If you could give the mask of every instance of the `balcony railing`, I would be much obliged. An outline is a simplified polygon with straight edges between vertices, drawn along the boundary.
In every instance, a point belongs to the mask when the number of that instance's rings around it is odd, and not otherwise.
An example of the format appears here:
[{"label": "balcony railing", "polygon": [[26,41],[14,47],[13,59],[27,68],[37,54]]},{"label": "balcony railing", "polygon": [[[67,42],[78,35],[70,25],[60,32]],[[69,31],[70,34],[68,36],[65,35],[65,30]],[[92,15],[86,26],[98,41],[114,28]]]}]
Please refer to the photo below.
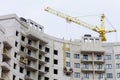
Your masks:
[{"label": "balcony railing", "polygon": [[95,80],[105,80],[105,78],[95,78]]},{"label": "balcony railing", "polygon": [[2,74],[0,80],[10,80],[10,76],[6,73],[2,72]]},{"label": "balcony railing", "polygon": [[39,59],[39,64],[43,65],[47,63],[41,59]]},{"label": "balcony railing", "polygon": [[[94,80],[93,78],[81,78],[81,80]],[[95,79],[96,80],[96,79]]]},{"label": "balcony railing", "polygon": [[46,54],[48,53],[44,51],[45,50],[39,49],[39,54],[43,55]]},{"label": "balcony railing", "polygon": [[105,72],[105,68],[95,68],[95,72]]},{"label": "balcony railing", "polygon": [[99,51],[97,52],[97,51],[93,53],[95,54],[102,54],[102,55],[106,52],[102,51]]},{"label": "balcony railing", "polygon": [[35,65],[29,65],[27,64],[25,65],[26,69],[33,71],[37,71],[37,66]]},{"label": "balcony railing", "polygon": [[35,50],[35,51],[39,49],[34,45],[29,43],[25,45],[28,47],[26,48],[29,48],[31,50]]},{"label": "balcony railing", "polygon": [[4,48],[2,53],[3,57],[3,59],[8,60],[12,59],[11,58],[11,54],[10,56],[9,50],[8,50],[5,48]]},{"label": "balcony railing", "polygon": [[[104,78],[93,78],[89,76],[90,77],[86,78],[82,77],[81,80],[107,80]],[[112,79],[111,78],[111,80],[112,80]]]},{"label": "balcony railing", "polygon": [[93,68],[89,67],[87,68],[83,67],[82,66],[81,71],[86,72],[93,72],[95,70]]},{"label": "balcony railing", "polygon": [[43,75],[47,73],[46,72],[42,70],[39,70],[39,75]]},{"label": "balcony railing", "polygon": [[3,42],[5,47],[9,49],[13,47],[12,46],[10,42],[11,42],[8,37],[5,37]]},{"label": "balcony railing", "polygon": [[[35,60],[33,61],[37,60],[37,56],[33,53],[30,54],[26,53],[26,57],[31,60]],[[35,55],[32,55],[33,54]]]},{"label": "balcony railing", "polygon": [[3,71],[6,72],[10,71],[10,64],[6,62],[2,62],[1,66]]},{"label": "balcony railing", "polygon": [[25,80],[35,80],[29,76],[30,75],[26,75],[24,76]]},{"label": "balcony railing", "polygon": [[104,63],[105,61],[106,60],[102,58],[101,58],[94,59],[94,62],[97,63]]},{"label": "balcony railing", "polygon": [[93,62],[93,60],[89,58],[87,59],[82,58],[81,61],[82,62]]}]

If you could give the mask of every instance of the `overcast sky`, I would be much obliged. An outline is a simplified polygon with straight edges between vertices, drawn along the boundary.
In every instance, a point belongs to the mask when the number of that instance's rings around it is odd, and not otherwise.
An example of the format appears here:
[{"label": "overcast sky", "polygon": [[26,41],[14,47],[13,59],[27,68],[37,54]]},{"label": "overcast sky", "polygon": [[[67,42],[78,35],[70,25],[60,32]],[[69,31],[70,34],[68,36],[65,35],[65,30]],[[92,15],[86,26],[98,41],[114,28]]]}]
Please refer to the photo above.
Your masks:
[{"label": "overcast sky", "polygon": [[[117,33],[109,33],[107,36],[109,42],[112,41],[120,41],[120,5],[120,1],[118,0],[1,0],[0,3],[0,15],[2,15],[14,13],[21,17],[21,16],[27,19],[31,19],[40,24],[44,26],[45,32],[46,33],[53,36],[60,38],[71,39],[79,39],[85,34],[92,34],[92,36],[98,36],[98,34],[97,33],[83,27],[73,23],[69,24],[63,19],[49,13],[44,11],[44,8],[48,6],[52,8],[57,10],[75,17],[77,17],[81,20],[93,25],[100,25],[100,14],[104,13],[106,16],[117,30]],[[106,25],[107,29],[112,29],[112,27],[106,20]],[[97,15],[95,16],[87,16],[88,15]],[[86,16],[88,17],[78,17],[80,16]]]}]

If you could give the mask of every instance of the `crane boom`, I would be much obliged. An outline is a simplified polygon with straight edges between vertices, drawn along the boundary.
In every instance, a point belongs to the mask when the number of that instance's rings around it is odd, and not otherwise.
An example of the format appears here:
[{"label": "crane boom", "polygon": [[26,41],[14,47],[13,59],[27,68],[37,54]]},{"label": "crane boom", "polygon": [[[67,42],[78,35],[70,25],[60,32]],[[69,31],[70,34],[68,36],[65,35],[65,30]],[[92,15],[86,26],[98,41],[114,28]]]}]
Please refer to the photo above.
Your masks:
[{"label": "crane boom", "polygon": [[55,10],[49,7],[48,7],[44,10],[58,16],[62,18],[66,19],[67,22],[73,22],[80,25],[85,27],[89,29],[93,29],[92,30],[94,29],[91,27],[95,27],[91,25],[86,23],[86,22],[80,20],[74,17],[72,17],[61,12]]},{"label": "crane boom", "polygon": [[112,32],[116,32],[115,28],[114,30],[105,30],[104,21],[104,17],[105,19],[104,13],[101,17],[101,27],[94,26],[87,23],[76,18],[63,13],[53,9],[49,7],[48,7],[44,9],[46,10],[45,11],[49,12],[62,18],[66,19],[67,22],[72,22],[87,28],[96,32],[99,33],[99,37],[101,38],[101,41],[106,41],[106,39],[105,34],[108,33]]}]

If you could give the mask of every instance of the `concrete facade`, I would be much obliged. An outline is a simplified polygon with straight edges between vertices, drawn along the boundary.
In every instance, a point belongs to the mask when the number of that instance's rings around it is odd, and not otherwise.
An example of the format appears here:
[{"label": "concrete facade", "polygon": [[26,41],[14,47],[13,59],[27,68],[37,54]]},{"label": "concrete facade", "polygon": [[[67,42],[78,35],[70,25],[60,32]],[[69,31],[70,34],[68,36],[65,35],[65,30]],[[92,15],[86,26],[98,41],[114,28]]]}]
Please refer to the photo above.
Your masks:
[{"label": "concrete facade", "polygon": [[[101,43],[100,39],[97,37],[93,37],[89,35],[83,36],[81,39],[72,41],[70,40],[66,40],[53,37],[44,33],[44,27],[41,25],[29,19],[19,18],[17,15],[13,14],[9,14],[11,15],[0,16],[0,80],[119,80],[120,76],[119,67],[120,69],[119,56],[119,51],[120,43]],[[112,69],[111,67],[112,64]]]}]

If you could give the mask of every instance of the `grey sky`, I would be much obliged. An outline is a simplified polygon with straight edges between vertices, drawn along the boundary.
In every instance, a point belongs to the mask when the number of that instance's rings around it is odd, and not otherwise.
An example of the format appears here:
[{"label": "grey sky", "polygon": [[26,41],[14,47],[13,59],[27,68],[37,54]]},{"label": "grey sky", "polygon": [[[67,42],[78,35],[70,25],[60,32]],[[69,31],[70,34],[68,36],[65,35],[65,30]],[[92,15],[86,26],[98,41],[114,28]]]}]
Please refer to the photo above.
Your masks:
[{"label": "grey sky", "polygon": [[[66,21],[65,20],[58,17],[49,13],[45,12],[44,9],[47,6],[49,6],[53,8],[58,10],[59,11],[69,14],[72,16],[76,16],[91,15],[105,13],[105,14],[107,17],[115,27],[117,29],[117,33],[111,33],[107,35],[108,39],[108,41],[120,41],[120,35],[119,37],[120,31],[120,1],[118,0],[1,0],[0,3],[0,15],[11,14],[11,13],[15,13],[19,16],[22,16],[26,18],[29,18],[35,21],[44,26],[45,26],[45,33],[46,33],[53,36],[60,38],[65,37],[65,39],[70,39],[70,38],[74,39],[78,39],[85,34],[91,34],[94,36],[98,36],[98,34],[92,31],[80,26],[76,24],[71,23],[71,24],[66,23]],[[96,15],[98,16],[86,17],[80,17],[79,19],[89,23],[89,24],[96,25],[100,25],[100,20],[99,22],[100,16],[101,15]],[[110,26],[106,21],[106,26],[107,28],[111,28],[111,24]]]}]

